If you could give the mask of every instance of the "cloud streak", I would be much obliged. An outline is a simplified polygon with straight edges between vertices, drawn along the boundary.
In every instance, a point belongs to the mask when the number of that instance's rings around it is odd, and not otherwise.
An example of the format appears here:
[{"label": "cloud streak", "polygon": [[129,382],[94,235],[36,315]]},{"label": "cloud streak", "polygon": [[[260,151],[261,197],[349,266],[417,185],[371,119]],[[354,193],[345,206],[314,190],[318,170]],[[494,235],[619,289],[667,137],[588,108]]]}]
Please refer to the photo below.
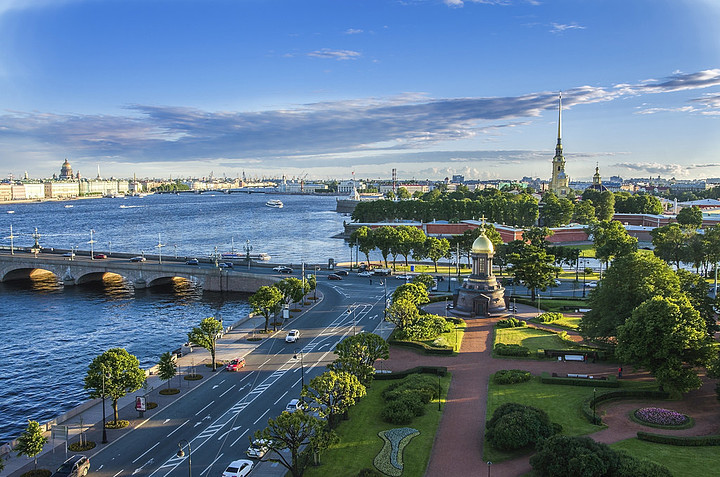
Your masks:
[{"label": "cloud streak", "polygon": [[[284,109],[251,112],[235,111],[208,111],[178,106],[129,105],[127,115],[95,115],[10,112],[0,116],[0,143],[25,145],[27,154],[41,154],[53,149],[71,157],[103,158],[126,163],[205,161],[245,164],[249,161],[262,161],[269,169],[313,162],[318,166],[331,165],[337,156],[351,155],[355,158],[380,157],[386,162],[389,153],[411,152],[484,135],[500,134],[504,128],[511,128],[557,108],[557,92],[538,92],[513,97],[431,98],[418,93],[389,98],[374,98],[306,104]],[[720,85],[720,68],[689,74],[677,74],[665,79],[604,87],[582,86],[563,91],[564,106],[569,107],[610,101],[629,96],[702,89]],[[720,95],[715,93],[693,100],[694,107],[711,111],[720,104]],[[503,152],[493,151],[492,160],[502,160]],[[528,160],[526,151],[524,157],[512,153],[512,160]],[[456,160],[465,156],[447,155],[442,160]],[[431,160],[431,156],[415,156],[416,160]],[[647,172],[660,166],[645,165]],[[482,160],[476,153],[470,160]]]},{"label": "cloud streak", "polygon": [[356,59],[362,56],[360,52],[349,50],[335,50],[326,48],[308,53],[308,56],[316,58],[328,59],[341,60],[339,61],[346,60]]}]

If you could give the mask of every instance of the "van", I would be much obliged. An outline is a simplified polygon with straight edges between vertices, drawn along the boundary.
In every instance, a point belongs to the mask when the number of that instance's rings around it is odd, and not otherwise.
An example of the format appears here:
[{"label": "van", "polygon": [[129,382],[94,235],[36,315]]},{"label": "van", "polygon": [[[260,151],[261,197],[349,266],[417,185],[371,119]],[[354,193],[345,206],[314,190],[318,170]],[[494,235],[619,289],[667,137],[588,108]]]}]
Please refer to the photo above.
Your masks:
[{"label": "van", "polygon": [[301,405],[299,399],[292,399],[287,405],[285,410],[290,413],[293,413],[300,409],[301,409]]}]

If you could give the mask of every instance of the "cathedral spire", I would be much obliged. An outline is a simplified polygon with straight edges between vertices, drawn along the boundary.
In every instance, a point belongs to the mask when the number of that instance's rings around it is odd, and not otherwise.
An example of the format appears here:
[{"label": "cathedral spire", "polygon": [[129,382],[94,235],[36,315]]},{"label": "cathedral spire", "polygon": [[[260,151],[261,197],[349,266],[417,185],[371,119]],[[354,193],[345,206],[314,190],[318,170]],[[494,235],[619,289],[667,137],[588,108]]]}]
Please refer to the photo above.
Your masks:
[{"label": "cathedral spire", "polygon": [[562,109],[562,93],[560,93],[559,96],[558,117],[558,144],[562,143],[561,142],[561,129]]}]

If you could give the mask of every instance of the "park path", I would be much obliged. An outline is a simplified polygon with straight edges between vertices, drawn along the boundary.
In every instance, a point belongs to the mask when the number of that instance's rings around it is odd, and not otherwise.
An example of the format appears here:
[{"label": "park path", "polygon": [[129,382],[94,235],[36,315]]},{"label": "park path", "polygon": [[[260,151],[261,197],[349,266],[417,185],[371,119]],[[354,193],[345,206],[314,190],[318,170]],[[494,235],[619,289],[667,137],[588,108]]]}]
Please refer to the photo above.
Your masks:
[{"label": "park path", "polygon": [[[475,318],[466,320],[467,326],[459,354],[453,357],[429,356],[401,347],[391,347],[390,358],[382,365],[393,371],[398,371],[421,365],[446,366],[453,376],[448,392],[444,411],[435,439],[426,473],[427,477],[472,476],[487,476],[487,464],[482,458],[489,376],[500,369],[521,368],[536,374],[543,372],[590,374],[597,376],[608,376],[617,373],[616,366],[605,363],[494,359],[491,354],[493,326],[501,317],[493,318]],[[682,431],[666,431],[646,428],[629,420],[627,416],[629,411],[638,407],[637,403],[622,401],[608,404],[599,408],[606,413],[603,418],[608,428],[590,435],[598,441],[610,443],[635,436],[638,430],[686,435],[698,435],[720,433],[720,412],[711,383],[698,390],[689,393],[683,402],[673,402],[673,409],[690,414],[696,419],[695,427]],[[491,465],[492,475],[512,477],[531,472],[528,456]],[[518,304],[517,318],[526,320],[536,315],[536,309]],[[622,379],[649,379],[646,373],[634,373],[626,367]],[[443,303],[426,306],[429,312],[440,314],[444,313]]]}]

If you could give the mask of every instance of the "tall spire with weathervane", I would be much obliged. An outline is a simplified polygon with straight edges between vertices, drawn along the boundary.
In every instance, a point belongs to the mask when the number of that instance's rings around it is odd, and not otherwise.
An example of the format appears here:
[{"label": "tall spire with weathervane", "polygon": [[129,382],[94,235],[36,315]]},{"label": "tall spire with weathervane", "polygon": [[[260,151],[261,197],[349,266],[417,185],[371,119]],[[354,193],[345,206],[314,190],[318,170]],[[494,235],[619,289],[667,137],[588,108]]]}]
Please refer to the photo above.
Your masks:
[{"label": "tall spire with weathervane", "polygon": [[550,186],[550,190],[559,196],[565,196],[569,191],[569,179],[565,173],[565,160],[563,153],[561,133],[562,119],[562,94],[560,94],[558,100],[558,129],[557,144],[555,150],[555,155],[552,160],[553,166],[552,176]]}]

